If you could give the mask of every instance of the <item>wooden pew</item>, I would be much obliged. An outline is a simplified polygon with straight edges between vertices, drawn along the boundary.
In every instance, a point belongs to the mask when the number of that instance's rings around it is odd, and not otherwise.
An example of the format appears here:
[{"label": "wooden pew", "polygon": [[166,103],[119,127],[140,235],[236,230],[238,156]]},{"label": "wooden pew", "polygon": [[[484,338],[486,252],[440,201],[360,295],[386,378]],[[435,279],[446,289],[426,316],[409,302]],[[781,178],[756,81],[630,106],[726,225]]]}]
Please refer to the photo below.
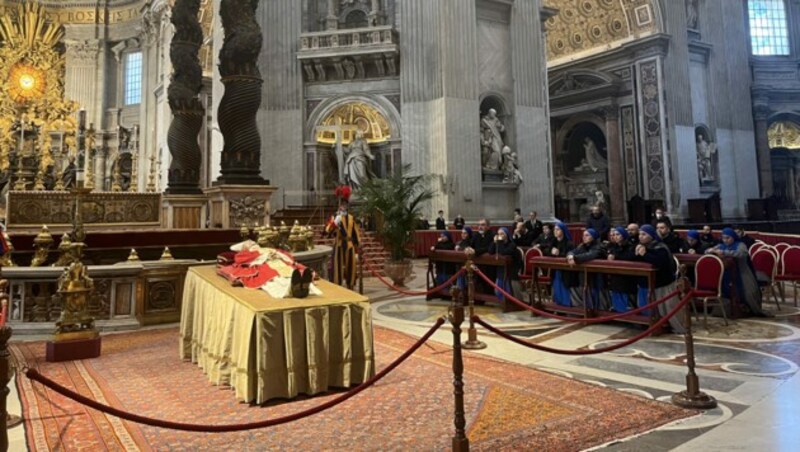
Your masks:
[{"label": "wooden pew", "polygon": [[[655,275],[656,271],[652,265],[640,262],[595,260],[581,264],[569,265],[564,257],[539,257],[531,260],[531,264],[534,268],[534,282],[531,289],[539,293],[538,282],[538,269],[545,270],[556,270],[577,272],[583,274],[583,293],[585,299],[591,288],[592,279],[589,275],[600,274],[611,274],[647,278],[650,295],[650,302],[655,301],[654,294]],[[616,313],[591,307],[585,302],[583,307],[561,306],[549,301],[538,299],[535,307],[551,312],[574,314],[587,318],[608,316]],[[659,318],[657,310],[653,309],[651,315],[634,315],[619,319],[624,322],[649,325],[655,322]]]},{"label": "wooden pew", "polygon": [[[434,250],[428,252],[428,267],[426,281],[427,291],[436,287],[436,282],[435,265],[437,262],[455,264],[455,271],[459,271],[467,263],[467,255],[462,251]],[[473,259],[474,264],[480,266],[485,266],[496,267],[504,270],[504,275],[508,275],[513,265],[512,258],[508,256],[504,256],[484,254]],[[475,301],[494,303],[498,304],[503,307],[503,312],[507,312],[520,310],[522,309],[514,304],[501,299],[496,296],[493,290],[491,294],[477,290],[479,277],[476,274],[474,278],[476,288],[475,293]],[[446,299],[450,297],[449,289],[444,289],[435,294],[428,295],[427,299],[438,298]]]}]

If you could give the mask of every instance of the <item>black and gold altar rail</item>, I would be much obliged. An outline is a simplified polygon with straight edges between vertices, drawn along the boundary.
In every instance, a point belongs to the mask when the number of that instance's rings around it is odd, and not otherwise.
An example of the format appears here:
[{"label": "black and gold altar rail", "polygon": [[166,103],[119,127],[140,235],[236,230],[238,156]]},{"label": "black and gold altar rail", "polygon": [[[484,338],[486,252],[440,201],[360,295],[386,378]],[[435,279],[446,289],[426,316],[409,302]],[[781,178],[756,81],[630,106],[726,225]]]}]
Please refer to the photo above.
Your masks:
[{"label": "black and gold altar rail", "polygon": [[[133,228],[146,226],[157,227],[161,225],[161,195],[157,193],[127,193],[93,192],[83,196],[82,207],[82,218],[85,226],[115,227],[114,226]],[[11,228],[38,228],[45,224],[51,227],[71,226],[73,221],[75,195],[68,192],[48,191],[10,191],[8,195],[6,227]]]}]

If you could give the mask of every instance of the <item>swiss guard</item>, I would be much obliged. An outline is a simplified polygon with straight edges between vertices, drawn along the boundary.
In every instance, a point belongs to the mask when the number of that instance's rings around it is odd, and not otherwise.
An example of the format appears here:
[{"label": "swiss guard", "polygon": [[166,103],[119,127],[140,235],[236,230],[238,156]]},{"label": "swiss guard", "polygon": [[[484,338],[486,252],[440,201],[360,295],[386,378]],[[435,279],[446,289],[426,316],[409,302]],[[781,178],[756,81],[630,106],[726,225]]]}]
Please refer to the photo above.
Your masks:
[{"label": "swiss guard", "polygon": [[351,291],[355,285],[357,276],[357,267],[356,254],[361,244],[361,234],[355,218],[348,210],[352,189],[348,186],[338,186],[334,192],[339,201],[339,208],[335,216],[331,217],[325,227],[325,235],[335,238],[333,258],[333,269],[330,280],[337,285],[346,285]]}]

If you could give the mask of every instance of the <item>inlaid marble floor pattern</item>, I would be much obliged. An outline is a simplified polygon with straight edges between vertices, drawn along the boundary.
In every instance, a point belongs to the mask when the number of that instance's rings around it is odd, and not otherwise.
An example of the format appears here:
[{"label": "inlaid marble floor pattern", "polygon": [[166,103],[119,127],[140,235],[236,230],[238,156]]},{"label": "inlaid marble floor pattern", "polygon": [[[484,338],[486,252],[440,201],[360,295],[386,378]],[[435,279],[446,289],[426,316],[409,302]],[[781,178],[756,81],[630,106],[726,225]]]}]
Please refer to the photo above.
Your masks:
[{"label": "inlaid marble floor pattern", "polygon": [[[800,385],[800,309],[793,306],[793,294],[788,293],[786,303],[778,307],[767,302],[764,306],[776,316],[768,319],[737,319],[726,326],[721,318],[710,317],[707,330],[701,321],[695,323],[696,360],[701,389],[719,400],[719,406],[698,416],[619,443],[607,445],[601,449],[620,451],[649,450],[653,451],[686,450],[721,451],[725,450],[782,451],[800,451]],[[561,356],[535,351],[509,342],[479,328],[479,338],[489,346],[480,353],[645,397],[669,402],[671,394],[685,389],[685,346],[683,336],[669,334],[647,339],[613,352],[588,356]],[[581,326],[531,316],[526,312],[503,313],[496,306],[476,306],[478,314],[488,322],[523,339],[562,349],[595,348],[606,346],[639,333],[641,329],[621,323]],[[365,293],[373,300],[374,320],[376,324],[419,336],[427,330],[436,318],[446,313],[450,304],[444,301],[395,294],[376,279],[367,279]],[[410,290],[425,290],[425,265],[419,260],[415,267],[415,277],[408,283]],[[434,340],[451,344],[453,336],[447,327],[434,335]]]}]

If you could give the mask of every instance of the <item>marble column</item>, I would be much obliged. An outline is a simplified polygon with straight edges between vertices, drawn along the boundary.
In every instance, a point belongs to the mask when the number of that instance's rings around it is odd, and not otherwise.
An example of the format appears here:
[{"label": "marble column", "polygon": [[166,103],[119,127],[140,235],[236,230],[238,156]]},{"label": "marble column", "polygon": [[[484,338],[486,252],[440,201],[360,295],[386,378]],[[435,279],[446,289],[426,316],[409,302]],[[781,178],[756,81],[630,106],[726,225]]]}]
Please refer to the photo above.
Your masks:
[{"label": "marble column", "polygon": [[614,224],[621,224],[625,222],[625,207],[624,190],[623,186],[624,182],[622,160],[622,154],[619,121],[619,109],[616,105],[612,105],[604,110],[605,116],[608,169],[611,212],[610,211],[611,219]]},{"label": "marble column", "polygon": [[773,178],[771,164],[771,157],[768,134],[768,119],[770,112],[769,107],[757,105],[754,109],[755,130],[760,186],[761,197],[767,197],[771,195],[773,190]]},{"label": "marble column", "polygon": [[102,94],[98,86],[102,86],[99,79],[98,67],[100,63],[100,51],[101,45],[98,40],[65,40],[66,54],[65,97],[75,101],[87,112],[87,122],[94,122],[98,128],[102,123],[103,114],[102,101]]},{"label": "marble column", "polygon": [[219,56],[219,67],[221,78],[225,91],[220,103],[217,118],[224,140],[221,162],[221,175],[217,183],[232,185],[242,184],[251,185],[261,185],[265,183],[261,175],[261,139],[256,122],[256,118],[261,102],[263,81],[258,65],[258,60],[263,44],[263,37],[260,25],[256,19],[256,3],[251,0],[221,0],[220,13],[224,35],[224,41]]},{"label": "marble column", "polygon": [[198,136],[205,119],[205,111],[198,97],[202,84],[202,68],[199,61],[199,50],[203,40],[203,33],[198,18],[200,4],[199,0],[177,0],[172,10],[171,21],[175,28],[175,34],[170,45],[170,59],[174,68],[171,84],[168,89],[168,100],[173,117],[168,134],[168,146],[172,157],[169,170],[167,192],[171,194],[202,194],[199,186],[200,170],[202,163],[202,153],[199,147]]},{"label": "marble column", "polygon": [[545,44],[544,19],[550,13],[540,11],[541,1],[517,1],[512,8],[510,29],[511,39],[511,59],[514,87],[514,101],[516,140],[519,166],[524,181],[519,188],[519,207],[526,211],[537,210],[540,218],[553,218],[555,214],[553,188],[553,164],[550,146],[548,99],[548,79]]}]

